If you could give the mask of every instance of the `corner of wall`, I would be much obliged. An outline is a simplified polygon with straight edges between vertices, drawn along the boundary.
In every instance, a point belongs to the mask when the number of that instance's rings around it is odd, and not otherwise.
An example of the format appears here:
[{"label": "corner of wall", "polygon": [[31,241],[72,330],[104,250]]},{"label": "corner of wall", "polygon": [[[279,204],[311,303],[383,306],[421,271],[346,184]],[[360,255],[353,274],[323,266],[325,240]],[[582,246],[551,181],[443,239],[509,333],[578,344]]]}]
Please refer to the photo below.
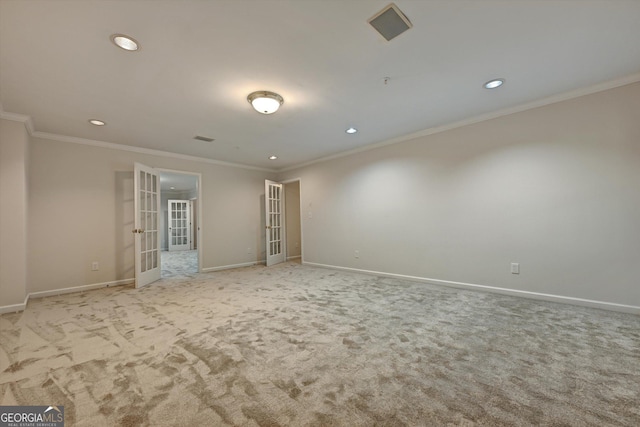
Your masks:
[{"label": "corner of wall", "polygon": [[27,176],[29,145],[29,135],[25,121],[5,117],[4,112],[0,118],[0,200],[12,200],[12,203],[3,203],[0,207],[0,234],[2,238],[0,242],[0,307],[17,307],[24,306],[27,293],[27,228],[28,216],[27,203],[28,187]]}]

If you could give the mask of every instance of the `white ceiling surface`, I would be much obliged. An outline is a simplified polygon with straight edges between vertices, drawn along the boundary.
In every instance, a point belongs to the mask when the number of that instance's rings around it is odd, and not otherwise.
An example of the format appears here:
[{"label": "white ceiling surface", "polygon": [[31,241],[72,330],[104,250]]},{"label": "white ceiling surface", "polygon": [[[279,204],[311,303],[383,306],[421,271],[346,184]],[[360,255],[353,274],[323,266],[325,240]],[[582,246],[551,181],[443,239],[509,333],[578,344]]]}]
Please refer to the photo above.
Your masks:
[{"label": "white ceiling surface", "polygon": [[[413,23],[413,28],[387,43],[367,22],[388,0],[272,0],[190,1],[0,0],[0,101],[5,112],[31,116],[37,132],[116,143],[277,170],[431,128],[465,120],[640,72],[640,0],[396,0],[398,6]],[[286,99],[280,111],[267,117],[252,110],[245,97],[255,90],[272,90]],[[142,49],[133,54],[114,47],[109,38],[114,33],[128,34],[139,41]],[[506,77],[507,83],[496,91],[483,90],[482,83],[494,77]],[[101,129],[86,122],[93,117],[108,122]],[[192,139],[198,134],[216,139],[210,143]],[[343,132],[349,125],[360,129],[354,136]],[[267,160],[272,153],[279,157],[276,161]],[[386,86],[383,77],[392,78]]]},{"label": "white ceiling surface", "polygon": [[160,172],[160,181],[161,191],[176,192],[197,190],[198,184],[198,178],[194,175],[171,172]]}]

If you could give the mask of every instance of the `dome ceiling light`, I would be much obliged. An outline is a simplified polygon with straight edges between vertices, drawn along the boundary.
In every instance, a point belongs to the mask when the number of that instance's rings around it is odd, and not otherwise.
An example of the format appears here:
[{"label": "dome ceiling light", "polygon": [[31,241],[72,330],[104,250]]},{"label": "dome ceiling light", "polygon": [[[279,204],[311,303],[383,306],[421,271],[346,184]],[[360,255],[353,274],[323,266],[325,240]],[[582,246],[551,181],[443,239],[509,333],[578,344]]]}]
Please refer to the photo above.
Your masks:
[{"label": "dome ceiling light", "polygon": [[284,101],[283,97],[276,93],[268,91],[257,91],[248,95],[247,98],[248,101],[253,107],[256,111],[262,114],[272,114],[276,112],[283,103]]},{"label": "dome ceiling light", "polygon": [[113,34],[111,37],[112,42],[119,47],[125,50],[130,51],[136,51],[139,49],[139,45],[137,41],[131,37],[123,34]]},{"label": "dome ceiling light", "polygon": [[489,89],[495,89],[503,85],[506,79],[502,78],[498,78],[500,79],[493,79],[487,82],[483,85],[484,88]]}]

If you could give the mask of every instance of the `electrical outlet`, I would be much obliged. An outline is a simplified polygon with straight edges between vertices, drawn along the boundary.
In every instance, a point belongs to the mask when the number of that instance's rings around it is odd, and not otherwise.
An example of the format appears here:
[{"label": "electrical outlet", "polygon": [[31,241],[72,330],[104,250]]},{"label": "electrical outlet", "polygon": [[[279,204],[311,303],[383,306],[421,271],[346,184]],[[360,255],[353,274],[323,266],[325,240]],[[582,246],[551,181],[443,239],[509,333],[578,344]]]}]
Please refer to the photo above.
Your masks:
[{"label": "electrical outlet", "polygon": [[247,250],[247,254],[251,254],[252,252],[252,251],[251,247],[248,247]]},{"label": "electrical outlet", "polygon": [[359,250],[355,250],[354,252],[354,256],[357,260],[358,258],[359,260],[360,254]]},{"label": "electrical outlet", "polygon": [[511,273],[514,274],[520,274],[520,264],[518,263],[511,263]]},{"label": "electrical outlet", "polygon": [[99,269],[99,263],[97,261],[93,261],[95,262],[92,262],[91,266],[91,270],[94,271],[98,271]]}]

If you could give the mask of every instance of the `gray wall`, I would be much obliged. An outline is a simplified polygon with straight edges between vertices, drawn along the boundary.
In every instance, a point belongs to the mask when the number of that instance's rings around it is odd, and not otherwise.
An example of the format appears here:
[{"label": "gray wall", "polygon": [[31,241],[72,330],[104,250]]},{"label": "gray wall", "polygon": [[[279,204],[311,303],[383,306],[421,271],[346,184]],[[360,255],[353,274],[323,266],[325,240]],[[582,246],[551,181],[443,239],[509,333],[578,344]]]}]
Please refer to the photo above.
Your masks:
[{"label": "gray wall", "polygon": [[[280,180],[302,177],[304,262],[508,289],[640,307],[640,82],[625,86],[438,133],[281,173]],[[511,262],[521,263],[521,275],[510,274]]]}]

